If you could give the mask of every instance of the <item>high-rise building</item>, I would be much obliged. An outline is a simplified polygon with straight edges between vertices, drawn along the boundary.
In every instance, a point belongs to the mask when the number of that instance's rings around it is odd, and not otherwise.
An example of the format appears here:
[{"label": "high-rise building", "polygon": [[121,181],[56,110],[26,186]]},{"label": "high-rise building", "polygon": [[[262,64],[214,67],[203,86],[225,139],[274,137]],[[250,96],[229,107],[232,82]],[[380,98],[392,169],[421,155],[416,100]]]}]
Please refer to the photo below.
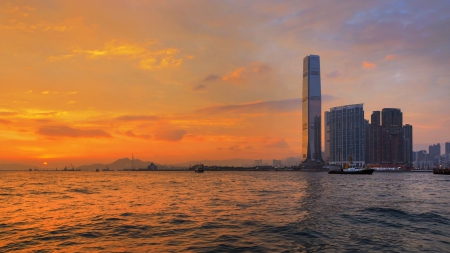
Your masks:
[{"label": "high-rise building", "polygon": [[358,164],[361,166],[365,164],[365,138],[366,126],[364,117],[363,104],[356,104],[350,105],[330,108],[330,112],[326,112],[327,125],[327,129],[329,129],[329,135],[327,135],[326,143],[330,143],[326,147],[330,149],[325,152],[329,154],[329,163],[339,165],[343,165],[349,162],[350,156],[352,157],[354,163]]},{"label": "high-rise building", "polygon": [[445,152],[446,154],[450,154],[450,142],[446,142],[445,145]]},{"label": "high-rise building", "polygon": [[436,143],[438,144],[430,145],[429,148],[429,154],[431,158],[432,159],[441,155],[441,148],[440,143]]},{"label": "high-rise building", "polygon": [[324,116],[325,134],[325,150],[323,158],[325,161],[325,162],[329,163],[331,159],[330,154],[330,129],[331,123],[330,116],[330,112],[326,111],[325,110]]},{"label": "high-rise building", "polygon": [[403,146],[404,150],[403,154],[404,156],[403,160],[405,163],[412,162],[414,161],[413,154],[413,130],[411,125],[407,124],[406,123],[403,127],[403,142],[404,142]]},{"label": "high-rise building", "polygon": [[320,66],[320,59],[318,55],[309,55],[304,58],[303,63],[302,111],[302,141],[303,163],[323,163],[321,152],[321,89]]},{"label": "high-rise building", "polygon": [[365,156],[365,164],[370,163],[369,156],[370,158],[370,148],[368,147],[370,142],[370,125],[368,120],[364,119],[365,137],[365,153],[364,158]]},{"label": "high-rise building", "polygon": [[381,162],[381,141],[382,143],[381,136],[382,132],[381,123],[381,112],[379,111],[373,111],[371,117],[369,143],[368,147],[369,151],[369,159],[368,159],[370,163],[377,163]]},{"label": "high-rise building", "polygon": [[382,119],[381,154],[381,162],[391,164],[404,163],[403,146],[403,135],[402,131],[403,121],[402,113],[400,109],[392,108],[384,108],[381,115]]}]

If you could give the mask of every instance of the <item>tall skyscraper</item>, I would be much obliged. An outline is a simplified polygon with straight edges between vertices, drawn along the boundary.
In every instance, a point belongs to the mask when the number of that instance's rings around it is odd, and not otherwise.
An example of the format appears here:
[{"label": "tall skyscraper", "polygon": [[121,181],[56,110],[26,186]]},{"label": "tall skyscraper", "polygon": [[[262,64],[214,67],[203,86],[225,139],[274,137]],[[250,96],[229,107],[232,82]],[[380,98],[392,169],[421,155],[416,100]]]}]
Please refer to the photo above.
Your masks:
[{"label": "tall skyscraper", "polygon": [[403,127],[403,136],[404,146],[403,144],[404,152],[404,157],[403,161],[406,163],[415,161],[414,160],[413,155],[413,130],[411,125],[407,124],[406,123]]},{"label": "tall skyscraper", "polygon": [[304,58],[303,63],[303,80],[302,103],[302,141],[303,163],[324,163],[321,153],[321,89],[320,66],[320,59],[318,55],[309,55]]},{"label": "tall skyscraper", "polygon": [[381,136],[382,132],[381,123],[381,112],[379,111],[373,111],[371,117],[369,143],[368,147],[369,149],[369,162],[372,163],[379,163],[381,160],[381,141],[382,143]]},{"label": "tall skyscraper", "polygon": [[450,153],[450,142],[446,142],[445,145],[445,153],[448,154]]},{"label": "tall skyscraper", "polygon": [[401,110],[396,108],[383,108],[382,111],[382,145],[381,143],[382,151],[381,162],[384,163],[396,164],[399,163],[404,163],[403,148],[403,132],[402,134],[403,119]]},{"label": "tall skyscraper", "polygon": [[326,122],[327,124],[326,129],[329,129],[329,133],[326,137],[326,148],[330,149],[325,151],[329,156],[329,163],[339,165],[343,165],[349,162],[350,155],[353,159],[353,162],[361,166],[365,164],[365,148],[366,122],[364,118],[363,104],[356,104],[350,105],[330,108],[330,111],[325,113]]}]

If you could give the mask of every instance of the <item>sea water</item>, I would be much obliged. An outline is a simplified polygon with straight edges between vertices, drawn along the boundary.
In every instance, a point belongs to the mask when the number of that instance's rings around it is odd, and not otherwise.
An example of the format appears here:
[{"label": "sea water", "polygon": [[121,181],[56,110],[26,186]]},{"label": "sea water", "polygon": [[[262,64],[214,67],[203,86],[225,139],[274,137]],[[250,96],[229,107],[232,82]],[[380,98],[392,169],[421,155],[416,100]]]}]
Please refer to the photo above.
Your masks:
[{"label": "sea water", "polygon": [[108,172],[4,171],[0,173],[0,252],[311,252],[315,251],[334,252],[450,252],[450,176],[427,173],[382,173],[376,172],[372,175],[331,175],[324,173],[285,171],[262,172],[254,171],[242,172],[208,171],[204,173],[149,171],[145,172],[117,171]]}]

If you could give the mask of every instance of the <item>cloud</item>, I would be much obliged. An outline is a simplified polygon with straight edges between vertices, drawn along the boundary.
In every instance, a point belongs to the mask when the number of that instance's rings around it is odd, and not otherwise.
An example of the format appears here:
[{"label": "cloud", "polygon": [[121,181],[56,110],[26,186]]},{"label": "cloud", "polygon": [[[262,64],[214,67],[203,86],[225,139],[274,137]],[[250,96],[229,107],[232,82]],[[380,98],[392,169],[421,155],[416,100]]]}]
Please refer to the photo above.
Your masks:
[{"label": "cloud", "polygon": [[216,81],[221,79],[219,76],[212,74],[210,75],[209,75],[202,80],[206,82],[211,82]]},{"label": "cloud", "polygon": [[245,67],[238,68],[238,69],[222,77],[223,82],[224,81],[228,81],[232,82],[237,83],[244,81],[248,77],[254,77],[257,75],[264,74],[269,72],[272,70],[270,66],[269,65],[265,63],[260,61],[257,61]]},{"label": "cloud", "polygon": [[138,61],[137,67],[148,70],[158,70],[169,67],[176,67],[181,65],[184,59],[175,57],[179,52],[179,50],[175,48],[169,48],[153,51],[148,49],[147,46],[155,43],[153,42],[142,45],[134,43],[120,43],[114,40],[111,41],[106,43],[102,49],[96,49],[88,50],[79,48],[73,50],[71,54],[66,54],[58,56],[51,56],[47,59],[50,61],[55,61],[67,59],[74,57],[76,55],[83,55],[90,59],[108,58],[109,59],[116,58],[137,59]]},{"label": "cloud", "polygon": [[245,72],[245,68],[240,68],[231,73],[222,77],[222,80],[225,81],[238,82],[244,79],[245,79],[244,72]]},{"label": "cloud", "polygon": [[14,123],[13,122],[8,120],[2,119],[0,119],[0,124],[4,124],[7,125]]},{"label": "cloud", "polygon": [[337,97],[329,94],[322,94],[322,100],[323,104],[325,102],[329,102],[340,98]]},{"label": "cloud", "polygon": [[117,117],[116,120],[123,121],[151,121],[158,120],[159,118],[158,116],[148,115],[122,115],[124,116]]},{"label": "cloud", "polygon": [[201,90],[206,88],[206,86],[202,84],[200,84],[192,88],[193,91],[196,91]]},{"label": "cloud", "polygon": [[148,140],[151,139],[152,136],[150,135],[141,134],[137,134],[133,133],[130,129],[129,131],[125,132],[125,135],[130,137],[144,139],[144,140]]},{"label": "cloud", "polygon": [[385,58],[385,60],[392,60],[396,58],[396,55],[395,55],[389,54],[391,55],[387,55]]},{"label": "cloud", "polygon": [[0,111],[0,116],[5,116],[5,117],[18,115],[18,114],[17,112],[5,111]]},{"label": "cloud", "polygon": [[289,148],[289,146],[286,142],[285,139],[281,139],[281,140],[276,141],[269,144],[264,147],[268,148]]},{"label": "cloud", "polygon": [[97,130],[87,130],[77,129],[66,126],[59,125],[61,126],[44,126],[39,128],[37,132],[38,134],[47,136],[60,137],[73,137],[96,138],[108,138],[112,137],[111,135],[101,130],[95,129]]},{"label": "cloud", "polygon": [[362,65],[364,69],[365,68],[376,68],[377,66],[375,63],[369,62],[364,61]]},{"label": "cloud", "polygon": [[339,70],[336,70],[328,74],[325,74],[325,77],[328,78],[335,78],[339,76],[340,74]]},{"label": "cloud", "polygon": [[280,112],[284,112],[301,111],[301,107],[302,101],[299,97],[295,99],[290,99],[275,101],[267,101],[250,103],[246,104],[234,105],[229,105],[209,107],[197,110],[194,112],[201,113],[209,114],[226,113],[257,113]]},{"label": "cloud", "polygon": [[185,130],[181,129],[175,129],[173,130],[165,130],[157,132],[154,134],[154,138],[155,140],[172,141],[178,141],[182,140],[184,135],[188,133]]},{"label": "cloud", "polygon": [[258,61],[251,64],[252,71],[256,73],[265,73],[271,71],[271,67],[265,63],[261,62],[262,61]]},{"label": "cloud", "polygon": [[239,145],[235,145],[228,148],[228,149],[232,151],[240,151],[240,147],[239,149],[240,146]]}]

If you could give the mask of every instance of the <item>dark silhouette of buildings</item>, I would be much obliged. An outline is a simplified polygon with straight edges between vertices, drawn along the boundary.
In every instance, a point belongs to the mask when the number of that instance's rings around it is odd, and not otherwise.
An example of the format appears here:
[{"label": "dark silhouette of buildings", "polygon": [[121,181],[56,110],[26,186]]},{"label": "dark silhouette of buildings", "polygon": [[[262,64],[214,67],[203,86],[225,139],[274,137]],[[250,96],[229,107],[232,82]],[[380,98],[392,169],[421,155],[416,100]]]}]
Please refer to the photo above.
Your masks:
[{"label": "dark silhouette of buildings", "polygon": [[412,126],[408,124],[405,124],[403,127],[403,138],[404,146],[403,144],[404,150],[404,157],[403,161],[406,163],[412,162],[414,161],[413,156],[413,133]]},{"label": "dark silhouette of buildings", "polygon": [[413,161],[413,139],[412,132],[413,134],[412,126],[408,124],[403,126],[403,115],[400,109],[396,108],[385,108],[380,111],[374,111],[371,116],[371,121],[368,129],[369,141],[368,149],[369,156],[366,160],[367,163],[398,164],[408,163]]},{"label": "dark silhouette of buildings", "polygon": [[381,131],[382,133],[381,124],[381,115],[380,111],[373,111],[372,115],[371,116],[371,121],[369,129],[369,157],[368,162],[371,163],[379,163],[381,160]]}]

